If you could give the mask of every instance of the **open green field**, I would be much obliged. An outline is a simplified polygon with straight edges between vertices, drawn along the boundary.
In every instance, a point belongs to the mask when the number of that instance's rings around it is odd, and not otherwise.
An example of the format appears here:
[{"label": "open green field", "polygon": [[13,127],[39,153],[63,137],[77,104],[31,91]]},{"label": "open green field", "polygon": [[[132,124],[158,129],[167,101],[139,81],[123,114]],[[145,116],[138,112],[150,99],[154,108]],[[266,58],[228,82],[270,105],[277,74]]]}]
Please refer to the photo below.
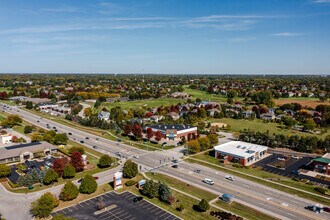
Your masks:
[{"label": "open green field", "polygon": [[158,107],[163,105],[164,106],[176,105],[178,103],[183,103],[186,101],[182,99],[170,98],[159,98],[161,99],[157,99],[139,100],[122,102],[118,102],[112,103],[106,102],[102,103],[101,108],[106,107],[109,109],[115,107],[115,106],[119,106],[123,109],[131,109],[142,107],[152,107],[150,108]]},{"label": "open green field", "polygon": [[321,134],[312,134],[307,132],[303,132],[290,130],[284,128],[280,128],[278,123],[268,123],[264,122],[261,120],[257,119],[253,120],[239,119],[226,118],[218,119],[213,119],[215,118],[208,120],[211,122],[217,122],[224,123],[231,126],[231,131],[239,132],[240,130],[249,129],[256,131],[263,132],[269,131],[269,134],[274,134],[272,133],[278,134],[289,135],[310,136],[316,136],[322,138],[323,138],[330,134],[329,130],[327,133]]},{"label": "open green field", "polygon": [[[330,205],[330,197],[326,198],[327,196],[319,193],[313,189],[317,186],[310,185],[300,182],[295,181],[291,179],[255,168],[250,167],[249,169],[243,168],[237,168],[230,165],[224,165],[219,162],[219,160],[211,156],[203,154],[198,154],[186,159],[189,162],[195,163],[215,169],[240,177],[247,179],[251,181],[289,193],[295,195],[321,203],[326,205]],[[286,185],[298,189],[306,191],[307,192],[300,191],[293,189],[284,187],[278,184]],[[193,160],[197,158],[199,160]],[[272,181],[266,181],[270,179]]]}]

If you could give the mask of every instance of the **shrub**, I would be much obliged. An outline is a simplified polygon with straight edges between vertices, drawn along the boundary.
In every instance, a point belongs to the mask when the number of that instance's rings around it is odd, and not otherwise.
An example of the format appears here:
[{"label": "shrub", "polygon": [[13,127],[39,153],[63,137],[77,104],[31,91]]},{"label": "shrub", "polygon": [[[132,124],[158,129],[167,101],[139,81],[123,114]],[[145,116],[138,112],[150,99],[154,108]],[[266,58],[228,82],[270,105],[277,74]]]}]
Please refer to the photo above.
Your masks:
[{"label": "shrub", "polygon": [[11,174],[11,169],[8,165],[2,164],[0,164],[0,178],[8,176]]},{"label": "shrub", "polygon": [[69,201],[74,199],[77,198],[77,197],[79,193],[78,187],[70,181],[68,181],[64,186],[59,196],[62,201]]},{"label": "shrub", "polygon": [[126,181],[125,185],[128,186],[132,186],[136,184],[137,184],[137,182],[133,180],[129,180],[127,181]]},{"label": "shrub", "polygon": [[293,177],[292,180],[299,182],[300,182],[299,178],[295,177]]},{"label": "shrub", "polygon": [[143,187],[143,189],[141,191],[142,194],[148,196],[150,198],[158,197],[158,193],[159,191],[158,187],[159,187],[158,183],[153,181],[154,180],[147,180]]},{"label": "shrub", "polygon": [[63,173],[63,177],[64,179],[67,178],[71,178],[75,177],[76,173],[75,169],[71,164],[67,164],[64,169]]},{"label": "shrub", "polygon": [[58,177],[57,171],[56,173],[52,168],[51,170],[51,168],[47,170],[45,175],[43,179],[43,183],[46,185],[48,185],[52,183],[57,181]]},{"label": "shrub", "polygon": [[126,178],[131,178],[135,177],[138,173],[138,167],[136,163],[135,163],[131,160],[127,160],[124,165],[123,170],[123,176]]},{"label": "shrub", "polygon": [[96,191],[97,187],[97,183],[93,176],[91,175],[86,175],[82,180],[80,187],[79,186],[79,191],[84,194],[90,194]]},{"label": "shrub", "polygon": [[171,190],[165,183],[161,182],[158,183],[158,187],[159,193],[158,191],[159,197],[159,199],[164,202],[168,202],[169,200],[170,195],[171,197]]},{"label": "shrub", "polygon": [[84,148],[83,147],[79,147],[76,146],[69,148],[68,153],[71,154],[74,152],[78,152],[82,154],[82,156],[85,152]]},{"label": "shrub", "polygon": [[179,204],[181,205],[177,206],[176,210],[177,210],[181,212],[185,209],[184,208],[183,204]]},{"label": "shrub", "polygon": [[44,194],[38,199],[38,200],[32,203],[31,208],[31,212],[35,217],[44,218],[48,217],[52,211],[54,207],[58,206],[58,201],[54,195],[49,192],[48,192]]},{"label": "shrub", "polygon": [[99,158],[99,162],[98,166],[101,168],[103,168],[110,167],[115,160],[113,157],[109,157],[111,156],[104,154],[106,155],[101,156],[100,160]]},{"label": "shrub", "polygon": [[328,189],[320,187],[317,187],[313,189],[315,189],[315,190],[323,194],[329,195],[327,194],[329,194]]},{"label": "shrub", "polygon": [[210,207],[209,203],[205,200],[203,198],[199,203],[199,204],[194,206],[194,208],[196,211],[203,212],[207,211]]},{"label": "shrub", "polygon": [[176,202],[176,197],[172,194],[168,197],[168,201],[167,202],[171,205]]}]

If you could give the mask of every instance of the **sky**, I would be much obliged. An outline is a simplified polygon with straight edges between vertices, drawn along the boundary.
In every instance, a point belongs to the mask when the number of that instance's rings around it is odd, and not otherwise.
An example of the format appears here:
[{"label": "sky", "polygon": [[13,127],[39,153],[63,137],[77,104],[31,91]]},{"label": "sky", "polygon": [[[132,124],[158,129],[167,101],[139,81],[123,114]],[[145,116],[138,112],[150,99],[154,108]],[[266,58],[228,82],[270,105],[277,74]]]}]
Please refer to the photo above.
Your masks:
[{"label": "sky", "polygon": [[28,0],[0,0],[0,73],[146,73],[181,74],[330,74],[330,0],[130,0]]}]

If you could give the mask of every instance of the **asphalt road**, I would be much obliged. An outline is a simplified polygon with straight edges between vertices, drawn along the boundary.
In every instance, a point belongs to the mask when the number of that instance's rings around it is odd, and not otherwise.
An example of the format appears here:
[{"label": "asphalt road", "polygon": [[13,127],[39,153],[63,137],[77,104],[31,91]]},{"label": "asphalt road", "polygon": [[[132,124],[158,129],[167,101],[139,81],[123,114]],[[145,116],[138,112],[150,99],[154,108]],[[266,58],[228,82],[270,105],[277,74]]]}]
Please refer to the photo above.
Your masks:
[{"label": "asphalt road", "polygon": [[[178,158],[182,155],[175,150],[157,151],[150,152],[132,147],[127,145],[99,137],[95,135],[51,121],[47,119],[42,119],[38,116],[20,109],[19,111],[11,106],[12,110],[8,110],[9,113],[23,115],[23,119],[31,123],[45,128],[47,123],[52,127],[55,126],[60,133],[67,133],[71,132],[73,136],[69,136],[70,139],[76,138],[76,141],[84,140],[84,145],[90,148],[96,144],[99,152],[108,153],[112,155],[116,152],[121,152],[125,157],[130,158],[135,154],[139,155],[139,159],[134,159],[141,167],[143,171],[155,169],[179,179],[220,195],[223,193],[227,193],[235,195],[235,200],[241,203],[257,209],[268,214],[275,216],[281,219],[328,219],[330,214],[326,213],[317,214],[306,210],[303,207],[316,203],[291,195],[289,195],[278,190],[273,189],[244,179],[238,178],[233,182],[229,182],[223,177],[227,174],[196,164],[192,164],[184,162],[180,164],[179,169],[175,169],[167,166],[171,164],[171,158]],[[201,181],[206,177],[210,178],[216,182],[213,186],[209,186]],[[194,173],[190,173],[195,169],[201,169],[202,173],[198,175]],[[84,139],[88,136],[89,140]]]}]

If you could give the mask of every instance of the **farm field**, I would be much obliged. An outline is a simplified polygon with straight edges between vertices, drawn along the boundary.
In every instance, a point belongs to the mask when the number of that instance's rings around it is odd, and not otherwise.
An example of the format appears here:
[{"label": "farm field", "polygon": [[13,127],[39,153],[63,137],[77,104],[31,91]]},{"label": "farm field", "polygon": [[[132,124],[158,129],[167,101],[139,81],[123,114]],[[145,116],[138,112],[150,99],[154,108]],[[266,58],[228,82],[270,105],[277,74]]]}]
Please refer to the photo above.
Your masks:
[{"label": "farm field", "polygon": [[330,105],[330,101],[325,102],[321,102],[318,98],[314,98],[300,97],[301,98],[294,97],[296,98],[286,98],[274,99],[275,104],[278,106],[289,103],[298,103],[302,105],[303,107],[305,106],[314,108],[319,105],[321,104]]},{"label": "farm field", "polygon": [[264,132],[268,130],[270,134],[274,134],[272,133],[278,134],[289,135],[310,136],[315,136],[324,138],[325,137],[330,134],[329,130],[328,132],[324,134],[317,135],[306,132],[294,131],[280,128],[278,123],[266,123],[261,120],[257,119],[253,120],[237,119],[227,118],[223,118],[221,119],[212,119],[208,121],[213,122],[217,122],[224,123],[231,126],[231,131],[239,132],[241,130],[247,129],[251,129],[255,131]]},{"label": "farm field", "polygon": [[152,107],[150,108],[158,107],[162,105],[166,106],[167,105],[175,105],[178,103],[183,103],[186,101],[182,99],[170,98],[159,98],[161,99],[157,99],[139,100],[123,102],[110,103],[108,102],[102,103],[101,107],[100,108],[106,107],[110,109],[111,108],[116,106],[120,106],[123,109],[127,109],[143,107]]}]

